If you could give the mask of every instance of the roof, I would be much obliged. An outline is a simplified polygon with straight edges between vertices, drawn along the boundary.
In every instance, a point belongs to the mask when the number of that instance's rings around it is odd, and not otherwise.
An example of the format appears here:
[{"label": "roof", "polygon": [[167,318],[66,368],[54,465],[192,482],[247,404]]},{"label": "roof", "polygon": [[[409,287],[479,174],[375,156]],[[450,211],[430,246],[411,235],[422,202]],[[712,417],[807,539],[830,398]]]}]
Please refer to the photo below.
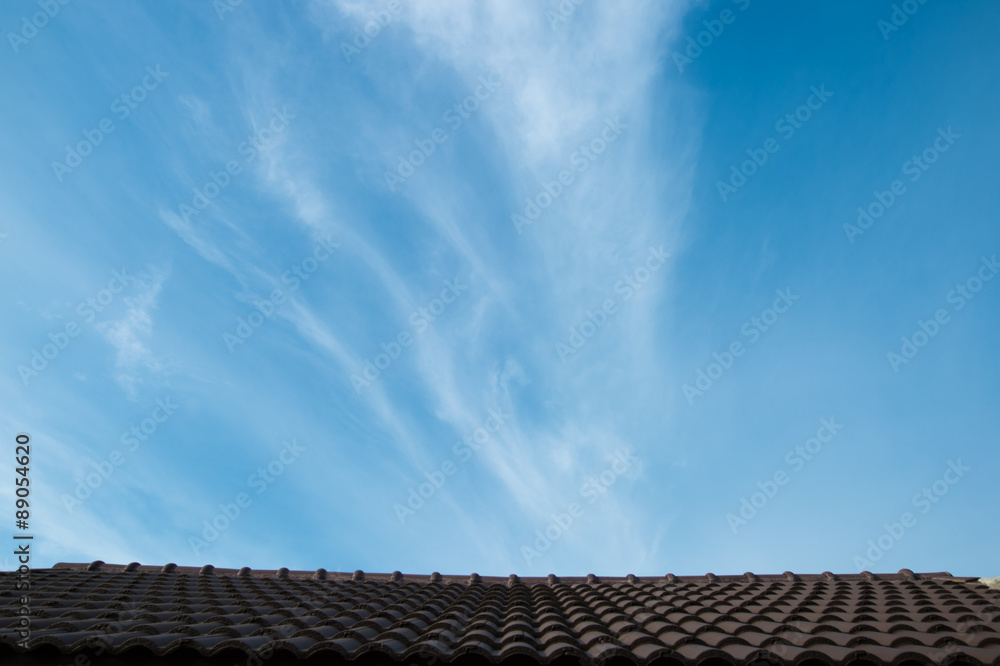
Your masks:
[{"label": "roof", "polygon": [[29,572],[31,632],[25,648],[16,647],[19,595],[12,587],[18,573],[0,573],[0,662],[69,663],[66,654],[85,653],[90,664],[102,663],[109,653],[130,663],[164,663],[166,657],[186,663],[267,664],[310,662],[375,664],[444,662],[451,664],[658,664],[680,666],[765,663],[786,664],[986,664],[1000,666],[1000,592],[972,578],[957,578],[946,572],[917,574],[905,569],[895,574],[723,575],[602,578],[598,576],[537,578],[352,573],[201,567],[92,564],[61,564]]}]

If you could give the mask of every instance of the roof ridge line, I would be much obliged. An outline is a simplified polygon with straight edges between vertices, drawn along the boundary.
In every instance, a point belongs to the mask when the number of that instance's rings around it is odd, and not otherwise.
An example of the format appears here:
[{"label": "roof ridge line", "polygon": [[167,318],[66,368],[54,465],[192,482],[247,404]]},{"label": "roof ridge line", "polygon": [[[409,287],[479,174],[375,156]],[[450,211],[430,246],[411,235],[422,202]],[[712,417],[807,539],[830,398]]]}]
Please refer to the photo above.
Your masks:
[{"label": "roof ridge line", "polygon": [[[679,584],[694,582],[706,582],[720,584],[734,583],[842,581],[874,581],[950,579],[964,582],[979,583],[982,579],[978,577],[955,577],[949,572],[933,572],[917,573],[905,568],[895,573],[876,573],[868,572],[836,574],[828,571],[814,574],[796,574],[788,571],[778,574],[757,574],[750,572],[735,574],[676,575],[671,573],[657,576],[639,576],[630,573],[622,576],[599,576],[592,574],[581,576],[522,576],[515,574],[496,576],[473,574],[443,575],[437,572],[426,574],[404,574],[399,571],[388,573],[372,573],[359,570],[352,572],[330,572],[322,568],[314,570],[291,570],[285,567],[277,569],[225,568],[208,564],[201,566],[179,566],[173,563],[162,565],[142,565],[137,562],[126,564],[110,564],[97,560],[90,563],[57,562],[50,570],[64,570],[111,573],[170,574],[200,575],[222,577],[289,579],[295,580],[312,579],[342,582],[408,582],[485,584],[520,585],[588,583],[592,584],[665,582]],[[33,569],[38,574],[46,569]]]}]

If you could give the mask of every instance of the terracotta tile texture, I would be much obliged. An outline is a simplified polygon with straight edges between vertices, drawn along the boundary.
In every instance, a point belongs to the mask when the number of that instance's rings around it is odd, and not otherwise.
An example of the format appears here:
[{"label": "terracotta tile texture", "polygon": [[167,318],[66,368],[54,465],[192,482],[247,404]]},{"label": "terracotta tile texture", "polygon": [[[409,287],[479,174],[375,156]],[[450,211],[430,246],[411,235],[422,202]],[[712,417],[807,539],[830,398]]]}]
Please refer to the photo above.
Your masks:
[{"label": "terracotta tile texture", "polygon": [[77,663],[140,663],[218,663],[247,665],[290,663],[420,664],[451,663],[662,665],[788,664],[875,664],[901,666],[924,664],[974,664],[1000,666],[1000,592],[974,580],[943,573],[848,574],[706,575],[702,576],[538,578],[354,573],[163,566],[64,563],[31,572],[30,635],[26,648],[17,647],[18,601],[14,573],[0,573],[0,663]]}]

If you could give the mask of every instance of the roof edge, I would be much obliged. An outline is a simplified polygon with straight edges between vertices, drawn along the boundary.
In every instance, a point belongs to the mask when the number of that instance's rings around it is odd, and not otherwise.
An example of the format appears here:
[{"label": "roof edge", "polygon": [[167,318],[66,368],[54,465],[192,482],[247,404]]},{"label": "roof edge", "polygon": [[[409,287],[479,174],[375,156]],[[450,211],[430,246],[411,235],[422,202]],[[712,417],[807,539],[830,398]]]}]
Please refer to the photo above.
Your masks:
[{"label": "roof edge", "polygon": [[[729,583],[807,581],[884,581],[946,579],[969,583],[1000,584],[1000,579],[985,579],[977,577],[956,577],[948,572],[915,573],[906,568],[894,573],[877,573],[868,572],[837,574],[826,572],[819,574],[797,574],[787,571],[780,574],[756,574],[749,572],[737,575],[720,574],[644,576],[632,575],[607,577],[595,575],[560,577],[550,573],[547,577],[483,576],[476,574],[443,575],[437,572],[429,574],[404,574],[398,571],[390,573],[370,573],[359,570],[352,572],[329,572],[322,568],[313,571],[281,569],[219,568],[209,564],[202,566],[181,566],[171,563],[164,565],[108,564],[99,560],[89,563],[58,562],[49,570],[113,573],[210,575],[224,577],[241,577],[303,580],[308,579],[361,582],[435,583],[493,584],[516,585],[599,583],[628,584],[654,582],[682,583],[699,582]],[[33,569],[37,574],[45,569]]]}]

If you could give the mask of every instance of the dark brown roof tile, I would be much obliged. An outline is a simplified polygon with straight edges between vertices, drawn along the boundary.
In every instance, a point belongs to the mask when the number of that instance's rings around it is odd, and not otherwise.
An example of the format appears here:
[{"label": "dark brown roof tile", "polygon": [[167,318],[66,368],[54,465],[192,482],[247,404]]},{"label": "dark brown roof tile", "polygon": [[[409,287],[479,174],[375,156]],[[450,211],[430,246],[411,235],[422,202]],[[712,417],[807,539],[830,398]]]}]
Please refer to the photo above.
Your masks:
[{"label": "dark brown roof tile", "polygon": [[680,646],[690,643],[704,644],[703,642],[686,633],[674,630],[668,630],[657,635],[658,640],[667,646],[675,649]]}]

